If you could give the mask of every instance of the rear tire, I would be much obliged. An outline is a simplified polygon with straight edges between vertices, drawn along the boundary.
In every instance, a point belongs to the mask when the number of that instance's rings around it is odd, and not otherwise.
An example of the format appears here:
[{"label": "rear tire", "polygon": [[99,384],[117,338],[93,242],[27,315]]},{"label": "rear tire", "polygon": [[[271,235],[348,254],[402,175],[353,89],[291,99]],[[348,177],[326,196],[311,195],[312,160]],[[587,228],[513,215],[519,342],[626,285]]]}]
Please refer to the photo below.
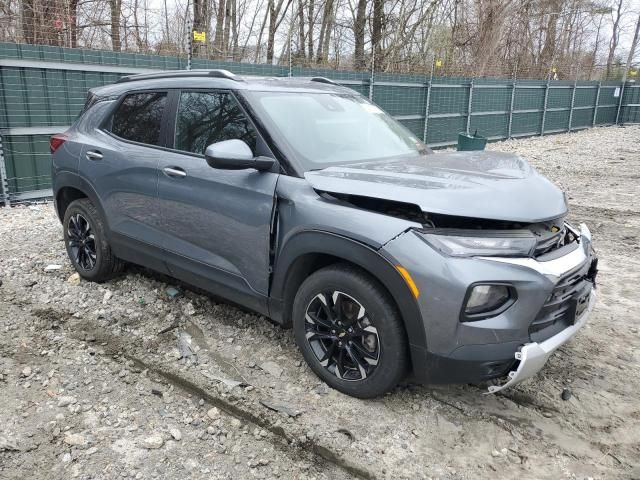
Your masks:
[{"label": "rear tire", "polygon": [[106,235],[105,223],[100,213],[90,200],[85,198],[72,201],[66,211],[63,219],[64,239],[67,252],[72,264],[81,277],[89,281],[102,282],[109,280],[123,270],[124,263],[114,255],[108,242]]},{"label": "rear tire", "polygon": [[296,342],[310,368],[328,385],[348,395],[360,398],[370,398],[380,396],[396,386],[406,374],[408,366],[408,352],[406,336],[399,314],[389,294],[374,278],[357,268],[346,264],[336,264],[324,268],[309,276],[301,285],[296,295],[292,309],[293,325]]}]

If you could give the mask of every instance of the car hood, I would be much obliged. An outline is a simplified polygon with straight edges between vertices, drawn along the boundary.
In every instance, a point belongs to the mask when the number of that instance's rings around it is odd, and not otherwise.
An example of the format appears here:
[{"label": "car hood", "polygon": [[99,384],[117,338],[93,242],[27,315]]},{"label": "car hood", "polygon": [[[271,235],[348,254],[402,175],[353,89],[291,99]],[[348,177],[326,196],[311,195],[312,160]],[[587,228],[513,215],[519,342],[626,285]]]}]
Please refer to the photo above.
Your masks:
[{"label": "car hood", "polygon": [[508,153],[488,151],[470,152],[447,152],[381,161],[363,162],[331,167],[305,173],[305,178],[315,190],[331,193],[356,195],[415,204],[424,212],[467,217],[534,223],[561,217],[567,213],[566,199],[562,191],[538,172],[519,156]]}]

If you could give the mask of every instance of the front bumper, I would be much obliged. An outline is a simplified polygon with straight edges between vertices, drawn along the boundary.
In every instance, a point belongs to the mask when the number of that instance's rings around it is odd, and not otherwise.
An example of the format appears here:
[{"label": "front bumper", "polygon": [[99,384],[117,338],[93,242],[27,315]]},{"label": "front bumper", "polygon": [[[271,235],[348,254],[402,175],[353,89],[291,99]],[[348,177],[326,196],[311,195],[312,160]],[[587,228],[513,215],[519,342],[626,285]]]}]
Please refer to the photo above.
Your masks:
[{"label": "front bumper", "polygon": [[[552,352],[572,337],[587,320],[594,301],[592,280],[588,274],[594,258],[589,230],[584,226],[579,234],[580,242],[568,253],[559,252],[555,257],[538,259],[528,258],[481,257],[460,258],[448,257],[434,250],[415,233],[410,231],[386,244],[382,251],[394,265],[401,265],[408,270],[420,291],[420,295],[416,302],[419,307],[425,342],[419,344],[415,335],[410,338],[414,379],[422,383],[476,383],[506,377],[505,385],[495,387],[496,391],[529,378],[540,370]],[[471,284],[488,282],[511,284],[517,290],[517,300],[505,311],[490,318],[476,321],[461,321],[460,314],[463,308],[465,294]],[[557,304],[577,309],[573,312],[559,309]],[[588,299],[588,307],[577,310],[578,300],[582,304]],[[556,295],[563,297],[558,303]]]},{"label": "front bumper", "polygon": [[515,369],[509,372],[507,382],[501,385],[493,385],[488,388],[488,393],[495,393],[509,387],[519,383],[536,375],[543,367],[553,352],[566,343],[585,325],[595,303],[596,295],[592,289],[589,296],[588,307],[576,321],[575,324],[563,330],[554,336],[540,343],[534,342],[523,345],[519,351],[515,352],[514,357],[518,362]]}]

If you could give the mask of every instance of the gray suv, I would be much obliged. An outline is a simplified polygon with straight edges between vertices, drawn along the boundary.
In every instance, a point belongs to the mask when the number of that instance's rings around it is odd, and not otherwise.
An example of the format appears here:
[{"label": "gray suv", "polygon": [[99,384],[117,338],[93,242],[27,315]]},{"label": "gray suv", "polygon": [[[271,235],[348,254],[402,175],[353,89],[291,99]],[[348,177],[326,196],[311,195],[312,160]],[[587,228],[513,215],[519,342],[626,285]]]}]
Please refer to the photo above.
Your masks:
[{"label": "gray suv", "polygon": [[553,352],[583,327],[593,303],[597,264],[587,227],[574,228],[565,221],[568,206],[562,192],[517,155],[493,152],[433,153],[415,136],[364,97],[325,78],[300,79],[239,77],[222,70],[153,73],[124,77],[115,84],[91,90],[82,113],[69,131],[51,138],[55,208],[63,224],[65,244],[72,264],[83,278],[101,283],[121,271],[125,262],[133,262],[197,286],[294,329],[296,342],[311,369],[332,388],[362,398],[382,395],[408,375],[422,383],[488,383],[491,393],[535,375]]}]

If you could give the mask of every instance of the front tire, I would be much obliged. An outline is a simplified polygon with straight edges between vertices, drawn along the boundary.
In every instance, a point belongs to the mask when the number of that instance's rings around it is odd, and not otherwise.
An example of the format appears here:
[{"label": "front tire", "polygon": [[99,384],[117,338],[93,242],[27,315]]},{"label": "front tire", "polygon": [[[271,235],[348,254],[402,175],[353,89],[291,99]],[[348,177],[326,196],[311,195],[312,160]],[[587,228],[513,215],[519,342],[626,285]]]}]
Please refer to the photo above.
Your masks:
[{"label": "front tire", "polygon": [[110,279],[123,269],[123,262],[114,255],[106,237],[104,222],[99,212],[89,199],[84,198],[73,201],[68,207],[63,218],[64,239],[67,252],[72,264],[81,277],[89,281],[102,282]]},{"label": "front tire", "polygon": [[386,290],[373,278],[361,270],[347,264],[339,264],[326,267],[309,276],[302,284],[295,297],[292,314],[296,342],[311,369],[330,386],[348,395],[360,398],[370,398],[380,396],[397,385],[406,373],[408,364],[407,342],[401,319],[393,302]]}]

